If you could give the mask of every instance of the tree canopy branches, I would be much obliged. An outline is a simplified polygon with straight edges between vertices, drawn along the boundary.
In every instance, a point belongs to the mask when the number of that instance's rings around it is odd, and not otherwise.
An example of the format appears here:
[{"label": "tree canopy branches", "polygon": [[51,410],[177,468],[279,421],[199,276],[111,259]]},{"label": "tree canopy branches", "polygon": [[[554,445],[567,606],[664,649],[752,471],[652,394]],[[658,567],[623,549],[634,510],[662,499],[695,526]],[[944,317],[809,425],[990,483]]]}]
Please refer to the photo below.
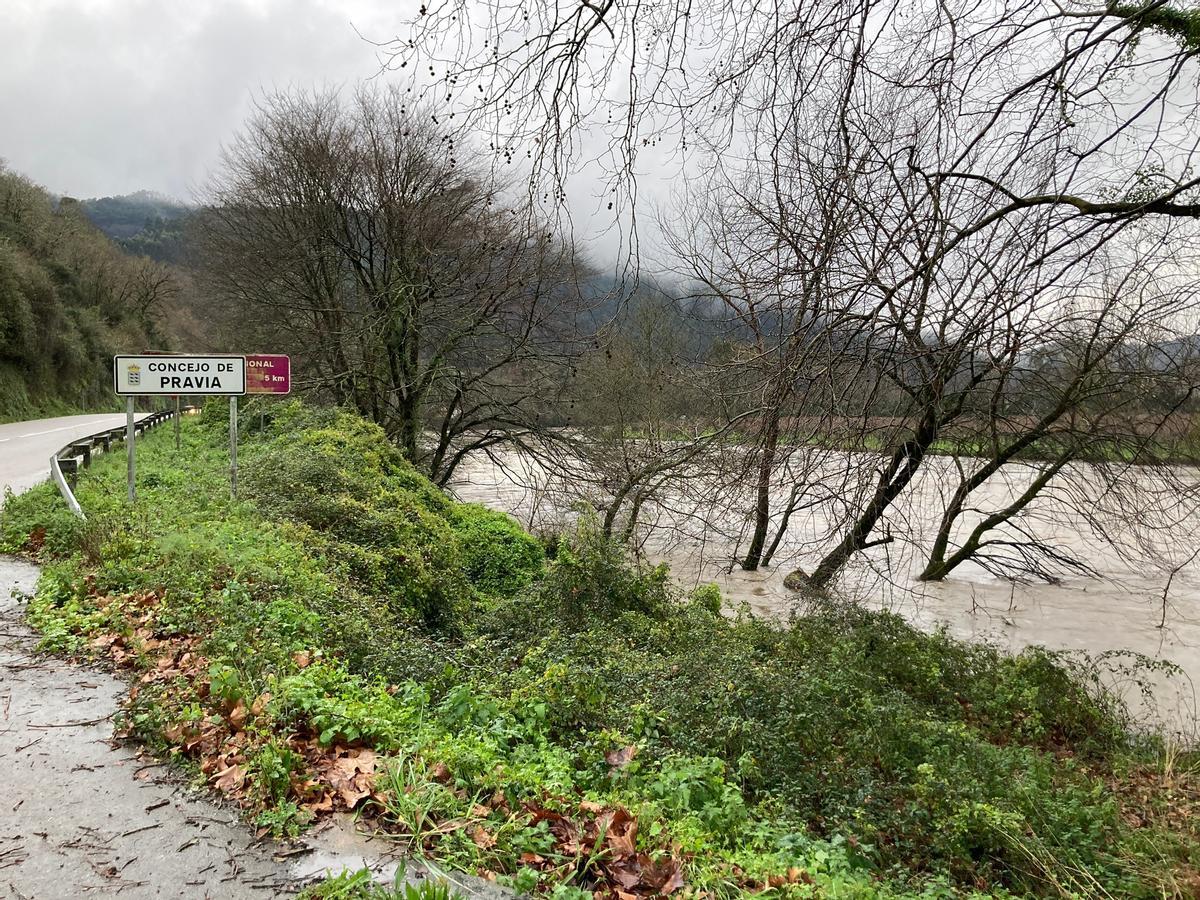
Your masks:
[{"label": "tree canopy branches", "polygon": [[440,484],[448,480],[465,455],[535,428],[555,390],[554,366],[571,342],[578,295],[572,286],[575,265],[569,250],[525,208],[508,200],[504,185],[466,158],[450,133],[437,128],[399,92],[362,89],[347,99],[336,92],[280,94],[267,98],[229,151],[202,220],[208,284],[230,303],[253,311],[261,329],[301,358],[307,384],[376,422]]}]

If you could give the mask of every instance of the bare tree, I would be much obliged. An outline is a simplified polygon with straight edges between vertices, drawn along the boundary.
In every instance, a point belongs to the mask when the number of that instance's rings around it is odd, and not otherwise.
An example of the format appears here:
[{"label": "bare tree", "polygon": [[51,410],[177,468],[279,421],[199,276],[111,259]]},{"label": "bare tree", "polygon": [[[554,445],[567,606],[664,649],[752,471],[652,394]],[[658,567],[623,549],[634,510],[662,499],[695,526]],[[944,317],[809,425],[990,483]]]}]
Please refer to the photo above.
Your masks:
[{"label": "bare tree", "polygon": [[227,150],[203,220],[208,283],[231,303],[253,308],[302,360],[308,384],[381,425],[411,459],[444,485],[466,455],[536,429],[559,382],[554,369],[570,345],[575,293],[571,251],[522,207],[508,202],[504,185],[468,160],[472,150],[430,123],[427,111],[411,108],[402,91],[361,90],[348,99],[336,92],[277,94],[262,102],[235,143]]},{"label": "bare tree", "polygon": [[[742,409],[715,390],[710,374],[697,360],[703,352],[701,335],[694,331],[673,298],[645,284],[623,305],[622,310],[595,333],[593,349],[579,356],[563,397],[563,428],[543,432],[522,447],[537,462],[537,478],[523,477],[528,488],[539,478],[542,495],[562,509],[584,500],[597,511],[601,533],[638,547],[643,541],[646,510],[653,509],[655,522],[684,518],[712,505],[713,493],[730,480],[717,474],[727,457],[718,451],[758,409]],[[656,529],[660,545],[668,527]]]},{"label": "bare tree", "polygon": [[[1186,351],[1195,326],[1196,290],[1162,250],[1172,243],[1165,236],[1154,238],[1151,251],[1097,252],[1036,335],[1032,334],[1021,357],[993,383],[978,409],[960,422],[946,443],[958,478],[943,511],[921,580],[939,580],[969,558],[1004,576],[1054,578],[1056,570],[1091,571],[1084,560],[1037,537],[1019,524],[1020,516],[1038,499],[1053,492],[1053,502],[1104,534],[1116,523],[1103,521],[1103,510],[1078,483],[1103,484],[1105,493],[1125,497],[1120,525],[1124,532],[1153,527],[1154,517],[1132,510],[1139,505],[1149,479],[1174,482],[1181,510],[1188,490],[1173,468],[1191,452],[1173,424],[1181,419],[1197,389],[1194,371],[1171,350]],[[973,498],[1000,481],[1003,502],[981,509]],[[1019,461],[1029,477],[1012,486],[1001,475]],[[978,518],[952,550],[953,532],[968,513]],[[1170,524],[1155,529],[1155,543],[1162,547],[1174,539]]]},{"label": "bare tree", "polygon": [[[799,95],[772,98],[769,87],[799,79],[811,87],[855,56],[880,80],[915,98],[934,96],[943,119],[953,117],[964,134],[957,153],[943,155],[934,164],[915,155],[909,162],[933,182],[964,181],[984,200],[973,223],[963,223],[960,239],[1000,218],[1037,206],[1061,207],[1062,214],[1098,220],[1154,214],[1194,217],[1196,130],[1187,124],[1195,112],[1195,25],[1190,13],[1158,0],[1142,4],[1063,5],[1052,0],[1027,0],[999,5],[905,0],[843,0],[803,5],[766,1],[646,4],[430,0],[383,47],[390,68],[414,73],[421,91],[456,104],[456,112],[492,134],[494,152],[503,159],[531,162],[534,188],[561,202],[567,173],[586,147],[606,139],[613,191],[634,186],[637,156],[673,147],[681,164],[692,146],[740,152],[743,138]],[[1055,178],[1028,180],[1005,162],[1035,156],[1055,159]],[[1166,142],[1173,148],[1170,159],[1157,151]]]},{"label": "bare tree", "polygon": [[[548,180],[559,203],[568,165],[599,131],[610,140],[612,188],[634,187],[634,159],[663,142],[677,148],[697,191],[669,243],[697,294],[726,310],[734,351],[720,364],[742,376],[740,403],[766,410],[747,423],[750,541],[741,563],[751,569],[774,555],[791,514],[819,498],[811,484],[792,483],[779,510],[770,497],[781,471],[819,480],[803,445],[845,451],[837,498],[828,500],[831,543],[811,573],[793,572],[791,584],[823,590],[858,553],[893,539],[888,517],[933,453],[969,444],[981,421],[994,431],[987,471],[964,465],[961,503],[1009,462],[1044,452],[1032,485],[984,531],[1012,523],[1033,498],[1071,469],[1086,436],[1108,428],[1140,402],[1096,386],[1114,375],[1115,324],[1079,357],[1087,333],[1063,300],[1066,286],[1079,283],[1091,257],[1142,221],[1197,218],[1195,45],[1191,18],[1164,5],[1069,7],[1047,0],[996,5],[850,0],[800,7],[770,3],[565,6],[443,0],[426,5],[391,49],[396,66],[429,67],[428,90],[455,96],[460,112],[492,129],[495,152],[507,159],[528,159],[535,191]],[[1078,383],[1065,367],[1038,411],[1013,430],[1007,405],[1033,351],[1055,345],[1055,330],[1089,374]],[[962,513],[951,508],[949,534]]]}]

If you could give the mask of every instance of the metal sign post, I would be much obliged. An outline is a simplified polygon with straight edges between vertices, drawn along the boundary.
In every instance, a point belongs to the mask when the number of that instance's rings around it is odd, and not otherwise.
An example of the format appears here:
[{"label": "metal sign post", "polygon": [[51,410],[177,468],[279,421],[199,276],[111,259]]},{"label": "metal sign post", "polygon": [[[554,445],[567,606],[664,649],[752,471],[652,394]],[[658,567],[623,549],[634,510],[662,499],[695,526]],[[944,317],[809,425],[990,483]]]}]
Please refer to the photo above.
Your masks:
[{"label": "metal sign post", "polygon": [[230,401],[229,434],[230,438],[230,475],[231,497],[236,500],[237,494],[237,454],[238,430],[237,396],[231,396]]},{"label": "metal sign post", "polygon": [[[246,356],[247,366],[247,394],[274,395],[285,395],[290,393],[291,369],[289,356],[282,354],[250,354]],[[259,433],[265,432],[265,404],[260,404]]]},{"label": "metal sign post", "polygon": [[114,356],[114,388],[118,395],[127,396],[128,500],[135,502],[135,423],[134,400],[135,396],[172,396],[176,402],[176,447],[179,448],[179,395],[227,396],[231,398],[230,418],[231,444],[231,494],[236,497],[236,456],[237,430],[236,397],[247,392],[247,372],[246,357],[238,355],[182,355],[146,354],[140,356],[120,355]]},{"label": "metal sign post", "polygon": [[131,504],[136,501],[135,479],[135,399],[132,395],[127,397],[127,413],[126,434],[127,456],[127,499]]}]

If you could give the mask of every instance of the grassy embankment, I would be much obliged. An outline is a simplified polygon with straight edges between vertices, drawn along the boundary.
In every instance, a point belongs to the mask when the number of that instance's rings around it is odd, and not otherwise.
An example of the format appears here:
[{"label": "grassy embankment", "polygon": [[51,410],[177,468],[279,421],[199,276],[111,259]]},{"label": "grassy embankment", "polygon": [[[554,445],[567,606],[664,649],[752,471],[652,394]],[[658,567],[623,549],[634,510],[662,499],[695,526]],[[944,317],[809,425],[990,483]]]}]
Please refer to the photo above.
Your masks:
[{"label": "grassy embankment", "polygon": [[182,455],[166,433],[151,434],[139,448],[140,495],[135,508],[124,505],[123,459],[103,458],[80,478],[78,497],[91,518],[79,524],[47,485],[7,502],[0,525],[6,548],[34,554],[46,567],[28,615],[51,651],[105,657],[134,675],[123,726],[236,801],[258,825],[286,835],[333,809],[356,809],[412,849],[452,866],[560,897],[676,894],[853,897],[1005,895],[1159,897],[1197,891],[1196,787],[1189,758],[1166,754],[1158,741],[1129,732],[1118,702],[1098,689],[1087,670],[1037,649],[1015,656],[916,631],[892,615],[832,608],[786,625],[719,615],[715,588],[682,597],[662,568],[639,570],[585,523],[576,534],[540,544],[503,515],[450,501],[407,466],[376,428],[348,415],[288,405],[240,451],[244,500],[227,499],[222,406],[184,425]]}]

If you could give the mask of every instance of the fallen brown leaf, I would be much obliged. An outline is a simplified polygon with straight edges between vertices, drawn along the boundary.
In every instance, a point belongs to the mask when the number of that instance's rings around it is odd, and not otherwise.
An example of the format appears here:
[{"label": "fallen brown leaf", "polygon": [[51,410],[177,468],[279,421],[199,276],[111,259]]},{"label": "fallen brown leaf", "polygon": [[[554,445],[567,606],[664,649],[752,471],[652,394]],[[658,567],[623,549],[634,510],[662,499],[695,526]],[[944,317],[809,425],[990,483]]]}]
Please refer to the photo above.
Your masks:
[{"label": "fallen brown leaf", "polygon": [[609,751],[605,755],[605,760],[613,770],[624,768],[637,755],[638,749],[635,745],[629,745],[618,750]]},{"label": "fallen brown leaf", "polygon": [[247,775],[243,767],[235,764],[215,773],[214,778],[214,786],[223,793],[232,794],[241,789],[245,784]]},{"label": "fallen brown leaf", "polygon": [[271,698],[270,692],[264,692],[257,697],[253,702],[250,709],[251,714],[256,717],[261,716],[265,710]]}]

